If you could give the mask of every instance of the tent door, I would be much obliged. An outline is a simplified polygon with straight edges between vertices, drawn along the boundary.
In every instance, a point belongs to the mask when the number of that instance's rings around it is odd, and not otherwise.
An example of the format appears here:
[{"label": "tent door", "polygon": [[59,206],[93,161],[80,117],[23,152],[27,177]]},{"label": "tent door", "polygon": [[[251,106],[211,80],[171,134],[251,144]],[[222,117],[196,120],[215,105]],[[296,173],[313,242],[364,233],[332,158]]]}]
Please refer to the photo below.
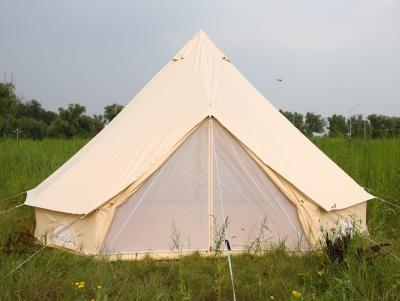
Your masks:
[{"label": "tent door", "polygon": [[155,173],[147,179],[143,185],[121,205],[117,209],[103,245],[103,253],[137,253],[152,252],[159,253],[175,251],[178,247],[182,251],[204,251],[215,248],[220,242],[225,217],[227,224],[227,237],[233,250],[244,250],[260,242],[267,248],[285,241],[286,247],[306,249],[308,246],[303,236],[296,208],[279,190],[230,133],[213,117],[205,121]]}]

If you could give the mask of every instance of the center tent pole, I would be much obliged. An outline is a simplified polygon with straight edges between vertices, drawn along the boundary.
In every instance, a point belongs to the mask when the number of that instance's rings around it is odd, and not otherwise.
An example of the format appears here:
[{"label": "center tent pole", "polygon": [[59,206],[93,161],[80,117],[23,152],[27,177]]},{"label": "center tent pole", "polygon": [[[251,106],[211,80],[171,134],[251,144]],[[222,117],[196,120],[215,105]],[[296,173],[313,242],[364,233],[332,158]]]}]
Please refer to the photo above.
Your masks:
[{"label": "center tent pole", "polygon": [[209,125],[208,127],[209,131],[208,136],[208,147],[209,145],[208,154],[208,200],[209,232],[209,251],[212,251],[213,247],[213,233],[214,229],[213,226],[214,222],[213,217],[214,217],[213,212],[213,126],[212,119],[211,115],[209,115],[208,120]]},{"label": "center tent pole", "polygon": [[[219,195],[219,199],[221,211],[222,219],[224,230],[224,249],[226,249],[230,276],[231,280],[233,299],[233,301],[236,301],[236,296],[233,273],[231,255],[231,248],[230,243],[228,239],[228,237],[230,237],[227,232],[228,232],[227,225],[227,219],[225,218],[225,214],[223,201],[222,194],[221,182],[218,164],[218,155],[214,146],[213,144],[212,146],[212,153],[214,154],[215,166],[217,185]],[[213,132],[210,133],[214,134]]]}]

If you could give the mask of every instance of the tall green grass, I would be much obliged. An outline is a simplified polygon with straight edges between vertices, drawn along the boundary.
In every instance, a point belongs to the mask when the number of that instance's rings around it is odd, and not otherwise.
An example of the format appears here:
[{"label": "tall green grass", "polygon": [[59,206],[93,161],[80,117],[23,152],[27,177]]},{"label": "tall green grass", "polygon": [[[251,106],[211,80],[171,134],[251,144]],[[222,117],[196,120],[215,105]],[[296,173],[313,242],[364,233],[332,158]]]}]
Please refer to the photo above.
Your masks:
[{"label": "tall green grass", "polygon": [[[366,188],[372,189],[373,194],[394,203],[400,204],[397,200],[400,200],[400,139],[366,140],[349,140],[341,139],[323,138],[314,140],[316,145],[361,185]],[[369,230],[375,235],[383,235],[388,238],[397,239],[400,234],[400,219],[399,210],[378,200],[369,201],[368,210],[368,220]]]},{"label": "tall green grass", "polygon": [[[74,255],[66,251],[47,248],[10,276],[6,274],[40,248],[28,240],[20,237],[18,233],[34,230],[33,209],[22,207],[0,216],[0,300],[212,300],[232,300],[232,294],[226,258],[221,256],[205,257],[196,254],[176,260],[158,261],[148,258],[140,261],[126,262],[119,261],[113,262]],[[238,300],[292,300],[291,292],[295,290],[301,293],[299,300],[400,300],[400,263],[390,256],[380,256],[370,261],[347,254],[343,263],[330,262],[321,252],[310,252],[302,256],[290,255],[281,248],[259,254],[245,254],[233,256],[233,267]],[[322,138],[312,141],[360,184],[374,190],[379,195],[400,198],[400,140],[351,140]],[[86,140],[0,141],[0,198],[32,188],[43,180],[81,147],[85,144]],[[380,241],[388,241],[393,245],[388,248],[400,255],[398,239],[400,232],[400,210],[375,200],[368,203],[368,224],[373,237]],[[23,197],[0,203],[0,211],[23,202]],[[15,244],[10,252],[5,252],[5,247],[11,238]],[[76,282],[82,282],[84,287],[78,288]]]}]

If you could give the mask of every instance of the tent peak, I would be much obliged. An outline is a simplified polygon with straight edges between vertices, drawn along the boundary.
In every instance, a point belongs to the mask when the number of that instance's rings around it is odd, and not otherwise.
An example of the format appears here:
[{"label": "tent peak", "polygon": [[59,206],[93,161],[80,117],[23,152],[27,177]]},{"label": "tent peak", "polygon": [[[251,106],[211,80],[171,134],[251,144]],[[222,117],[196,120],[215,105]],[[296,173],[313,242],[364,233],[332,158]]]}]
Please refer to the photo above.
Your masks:
[{"label": "tent peak", "polygon": [[226,55],[217,47],[203,30],[199,30],[181,49],[173,58],[173,61],[178,61],[188,57],[190,54],[194,54],[196,56],[203,56],[208,57],[212,56],[220,58],[226,58]]},{"label": "tent peak", "polygon": [[209,37],[204,31],[200,29],[195,35],[193,38],[193,40],[195,40],[199,43],[208,43],[212,44],[215,48],[217,48],[214,43],[213,43]]},{"label": "tent peak", "polygon": [[195,37],[203,37],[209,39],[208,35],[206,34],[204,30],[200,29],[199,29],[194,36]]}]

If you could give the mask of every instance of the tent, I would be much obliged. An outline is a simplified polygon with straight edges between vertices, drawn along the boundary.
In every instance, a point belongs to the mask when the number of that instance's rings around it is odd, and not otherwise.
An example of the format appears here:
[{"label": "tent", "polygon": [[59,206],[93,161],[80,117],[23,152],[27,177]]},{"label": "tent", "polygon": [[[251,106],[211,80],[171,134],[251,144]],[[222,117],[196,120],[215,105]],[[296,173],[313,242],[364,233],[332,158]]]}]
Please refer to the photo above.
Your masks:
[{"label": "tent", "polygon": [[25,204],[35,207],[36,227],[34,236],[45,244],[69,249],[88,255],[107,255],[125,259],[138,258],[147,253],[159,258],[170,256],[176,246],[184,253],[197,251],[206,253],[212,251],[220,241],[221,235],[225,235],[233,251],[243,251],[261,236],[267,247],[284,243],[289,250],[308,250],[315,247],[320,237],[320,229],[336,226],[344,227],[353,221],[362,230],[366,230],[366,201],[374,197],[368,193],[305,137],[241,75],[227,56],[214,45],[203,31],[199,31],[136,96],[114,120],[76,154],[43,182],[28,192]]}]

